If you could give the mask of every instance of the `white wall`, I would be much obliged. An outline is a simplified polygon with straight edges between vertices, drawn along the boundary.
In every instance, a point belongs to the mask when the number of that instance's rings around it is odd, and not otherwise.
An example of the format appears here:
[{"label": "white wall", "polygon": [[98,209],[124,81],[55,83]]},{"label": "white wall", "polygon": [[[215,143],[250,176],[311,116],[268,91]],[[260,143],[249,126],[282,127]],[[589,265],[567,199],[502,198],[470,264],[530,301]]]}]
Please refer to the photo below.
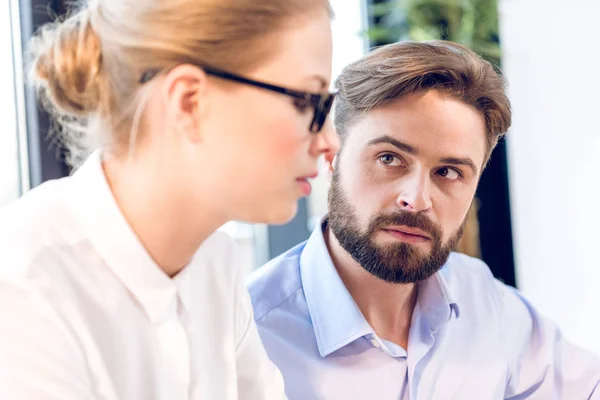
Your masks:
[{"label": "white wall", "polygon": [[514,122],[508,138],[509,162],[518,286],[538,309],[558,323],[567,337],[575,342],[600,353],[600,72],[600,47],[598,39],[598,16],[600,12],[600,2],[593,0],[500,0],[501,39],[504,51],[503,67],[509,82],[509,93],[514,109]]}]

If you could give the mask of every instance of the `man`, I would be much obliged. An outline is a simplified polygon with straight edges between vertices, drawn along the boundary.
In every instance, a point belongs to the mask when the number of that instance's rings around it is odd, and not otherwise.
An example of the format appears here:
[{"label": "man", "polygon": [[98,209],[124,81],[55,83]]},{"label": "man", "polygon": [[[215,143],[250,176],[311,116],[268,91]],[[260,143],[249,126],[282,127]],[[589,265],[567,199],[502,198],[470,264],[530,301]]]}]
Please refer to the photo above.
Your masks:
[{"label": "man", "polygon": [[508,130],[511,122],[510,105],[504,91],[504,82],[491,65],[463,46],[446,42],[402,43],[385,46],[347,67],[336,82],[339,91],[335,119],[342,146],[335,159],[329,160],[333,174],[329,196],[329,215],[306,242],[297,246],[259,270],[251,279],[250,288],[257,323],[268,354],[283,372],[289,400],[408,399],[600,399],[600,360],[565,341],[554,324],[544,318],[517,292],[494,279],[485,263],[451,251],[458,242],[481,175],[498,138]]}]

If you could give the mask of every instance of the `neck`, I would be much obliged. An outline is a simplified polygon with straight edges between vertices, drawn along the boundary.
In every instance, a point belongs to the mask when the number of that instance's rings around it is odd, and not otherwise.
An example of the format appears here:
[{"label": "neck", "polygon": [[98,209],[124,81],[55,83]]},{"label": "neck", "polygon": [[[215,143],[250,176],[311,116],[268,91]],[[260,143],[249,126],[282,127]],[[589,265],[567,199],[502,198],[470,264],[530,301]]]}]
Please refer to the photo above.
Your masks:
[{"label": "neck", "polygon": [[[146,250],[156,263],[168,276],[173,277],[188,264],[202,243],[207,238],[226,221],[212,205],[208,197],[204,199],[192,198],[174,183],[177,173],[165,165],[157,166],[137,158],[129,162],[116,159],[104,160],[103,166],[109,185],[124,216]],[[210,195],[210,189],[205,192]]]},{"label": "neck", "polygon": [[408,339],[413,313],[417,298],[416,284],[403,285],[388,283],[372,275],[356,262],[347,251],[342,248],[337,239],[329,228],[324,235],[333,262],[343,282],[367,321],[379,337],[397,344],[407,350]]}]

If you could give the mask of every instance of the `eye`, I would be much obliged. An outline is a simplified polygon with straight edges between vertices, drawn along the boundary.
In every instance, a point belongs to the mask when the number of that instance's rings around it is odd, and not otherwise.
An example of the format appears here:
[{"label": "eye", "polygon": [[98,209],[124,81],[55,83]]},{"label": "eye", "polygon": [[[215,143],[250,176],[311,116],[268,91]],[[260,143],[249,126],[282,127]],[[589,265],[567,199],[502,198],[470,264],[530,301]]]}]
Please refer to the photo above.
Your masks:
[{"label": "eye", "polygon": [[399,157],[389,153],[385,153],[378,156],[378,161],[386,166],[401,166],[402,162]]},{"label": "eye", "polygon": [[443,168],[438,169],[436,173],[440,176],[446,179],[453,181],[460,179],[462,175],[458,170],[451,168],[447,167],[443,167]]},{"label": "eye", "polygon": [[311,104],[309,100],[305,99],[294,99],[294,105],[299,112],[304,113],[311,107]]}]

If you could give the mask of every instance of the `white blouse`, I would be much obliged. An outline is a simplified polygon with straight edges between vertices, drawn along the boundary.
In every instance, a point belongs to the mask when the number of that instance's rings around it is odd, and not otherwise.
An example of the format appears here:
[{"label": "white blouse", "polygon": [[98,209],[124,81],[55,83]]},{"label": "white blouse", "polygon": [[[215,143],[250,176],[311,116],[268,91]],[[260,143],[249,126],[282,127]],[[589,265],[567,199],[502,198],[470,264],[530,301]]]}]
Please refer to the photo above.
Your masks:
[{"label": "white blouse", "polygon": [[172,280],[151,259],[121,213],[111,193],[101,166],[101,155],[97,152],[71,177],[43,184],[0,212],[0,400],[175,400],[284,399],[283,381],[279,372],[266,356],[254,323],[252,308],[243,280],[243,275],[234,258],[232,240],[219,231],[205,241],[189,265]]}]

